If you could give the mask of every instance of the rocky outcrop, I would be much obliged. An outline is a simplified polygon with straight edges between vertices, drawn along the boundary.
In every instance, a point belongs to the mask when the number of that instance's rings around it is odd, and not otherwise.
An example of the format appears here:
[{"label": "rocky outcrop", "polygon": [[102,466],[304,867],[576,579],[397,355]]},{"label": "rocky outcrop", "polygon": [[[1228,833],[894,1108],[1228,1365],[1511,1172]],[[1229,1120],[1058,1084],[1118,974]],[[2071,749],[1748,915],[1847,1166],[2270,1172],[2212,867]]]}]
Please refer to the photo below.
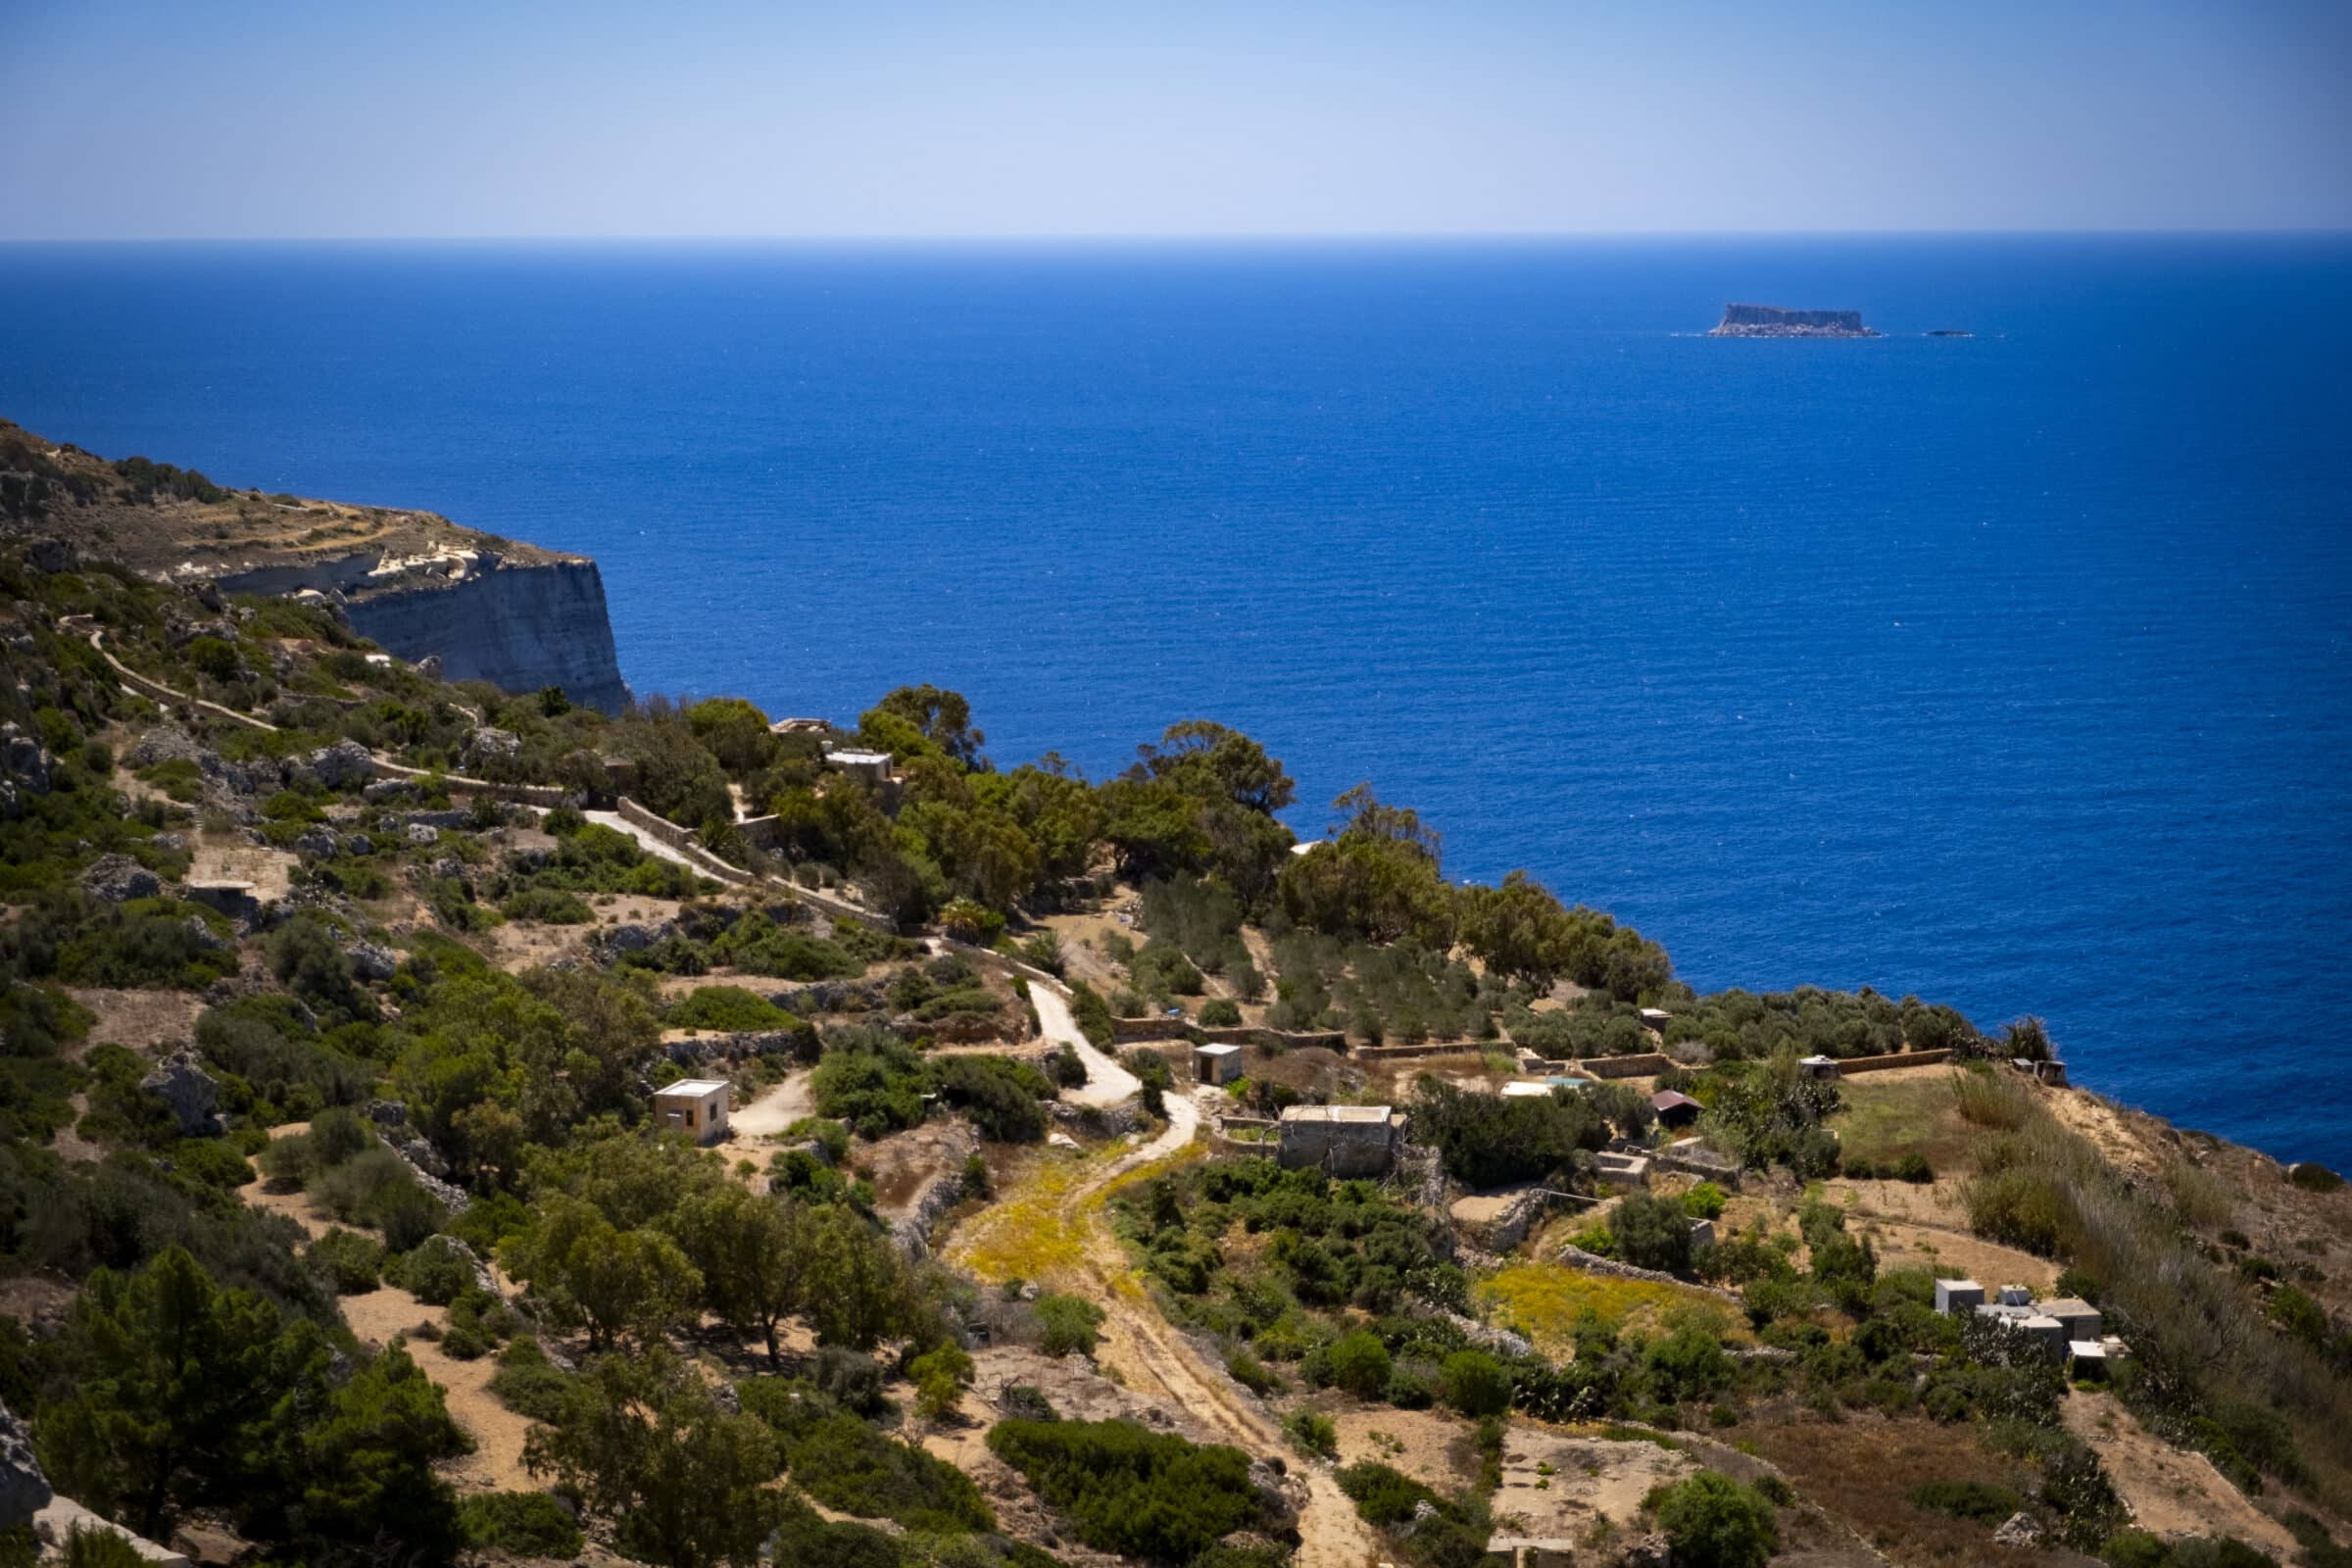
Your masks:
[{"label": "rocky outcrop", "polygon": [[54,1494],[35,1455],[28,1427],[4,1405],[0,1405],[0,1531],[24,1523],[49,1502]]},{"label": "rocky outcrop", "polygon": [[573,703],[616,711],[629,697],[619,672],[601,576],[595,563],[583,560],[532,565],[502,565],[456,581],[361,593],[349,599],[344,611],[353,628],[405,660],[440,659],[442,678],[453,681],[483,680],[514,692],[559,686]]},{"label": "rocky outcrop", "polygon": [[1708,335],[1731,337],[1875,337],[1881,334],[1863,324],[1860,311],[1835,310],[1789,310],[1774,307],[1738,303],[1726,305],[1723,320]]},{"label": "rocky outcrop", "polygon": [[109,904],[156,897],[163,887],[157,874],[126,855],[109,854],[100,857],[84,870],[80,879],[81,889],[92,898]]},{"label": "rocky outcrop", "polygon": [[183,1136],[196,1137],[219,1135],[224,1128],[217,1110],[219,1091],[216,1081],[205,1071],[195,1054],[183,1049],[164,1058],[155,1071],[140,1082],[141,1091],[159,1098],[171,1111]]}]

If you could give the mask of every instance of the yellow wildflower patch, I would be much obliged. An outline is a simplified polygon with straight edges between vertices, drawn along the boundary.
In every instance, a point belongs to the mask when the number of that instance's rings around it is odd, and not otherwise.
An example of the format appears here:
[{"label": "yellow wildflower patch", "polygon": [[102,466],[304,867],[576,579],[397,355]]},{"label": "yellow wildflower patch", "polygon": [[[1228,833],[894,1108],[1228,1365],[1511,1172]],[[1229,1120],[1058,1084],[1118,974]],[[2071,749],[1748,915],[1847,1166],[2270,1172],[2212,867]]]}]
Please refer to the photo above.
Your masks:
[{"label": "yellow wildflower patch", "polygon": [[1707,1293],[1672,1284],[1596,1275],[1559,1263],[1526,1262],[1502,1269],[1477,1283],[1475,1294],[1491,1321],[1525,1335],[1545,1352],[1561,1357],[1572,1349],[1574,1325],[1587,1307],[1626,1330],[1658,1331],[1679,1307],[1714,1317],[1720,1330],[1734,1330],[1726,1338],[1745,1338],[1730,1304]]}]

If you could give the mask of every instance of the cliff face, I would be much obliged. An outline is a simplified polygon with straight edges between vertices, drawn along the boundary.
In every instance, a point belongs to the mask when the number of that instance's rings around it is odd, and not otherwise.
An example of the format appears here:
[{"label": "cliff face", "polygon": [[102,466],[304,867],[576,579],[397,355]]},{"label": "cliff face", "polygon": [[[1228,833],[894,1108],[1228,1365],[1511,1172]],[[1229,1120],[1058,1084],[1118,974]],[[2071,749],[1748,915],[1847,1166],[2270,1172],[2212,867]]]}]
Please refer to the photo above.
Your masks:
[{"label": "cliff face", "polygon": [[516,692],[558,685],[571,701],[614,712],[628,700],[619,671],[599,569],[591,560],[543,564],[499,566],[453,583],[392,588],[352,596],[344,606],[352,628],[398,657],[412,661],[437,655],[447,680],[480,679]]},{"label": "cliff face", "polygon": [[1860,311],[1815,310],[1790,310],[1757,305],[1728,304],[1722,320],[1710,335],[1729,336],[1819,336],[1863,337],[1880,335],[1864,325]]}]

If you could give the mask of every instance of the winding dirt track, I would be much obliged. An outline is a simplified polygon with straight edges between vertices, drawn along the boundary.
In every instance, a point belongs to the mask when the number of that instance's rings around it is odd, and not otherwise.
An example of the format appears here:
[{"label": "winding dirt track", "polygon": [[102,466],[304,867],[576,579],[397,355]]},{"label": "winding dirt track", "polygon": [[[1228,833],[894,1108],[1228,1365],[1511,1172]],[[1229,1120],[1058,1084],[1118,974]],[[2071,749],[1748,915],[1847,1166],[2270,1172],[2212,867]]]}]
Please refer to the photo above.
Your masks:
[{"label": "winding dirt track", "polygon": [[[1262,1407],[1160,1316],[1141,1291],[1123,1249],[1109,1229],[1102,1198],[1107,1188],[1122,1177],[1180,1152],[1193,1141],[1200,1114],[1182,1084],[1164,1097],[1170,1124],[1159,1136],[1092,1176],[1061,1199],[1063,1220],[1085,1240],[1080,1268],[1084,1293],[1105,1310],[1103,1361],[1118,1368],[1132,1389],[1162,1397],[1230,1444],[1255,1456],[1284,1455],[1286,1441]],[[1365,1568],[1382,1559],[1378,1541],[1325,1467],[1290,1457],[1290,1473],[1303,1482],[1306,1496],[1299,1507],[1298,1568]],[[1067,1040],[1087,1055],[1091,1075],[1101,1054],[1080,1036],[1061,1002],[1039,985],[1035,993],[1044,1034],[1057,1041]]]}]

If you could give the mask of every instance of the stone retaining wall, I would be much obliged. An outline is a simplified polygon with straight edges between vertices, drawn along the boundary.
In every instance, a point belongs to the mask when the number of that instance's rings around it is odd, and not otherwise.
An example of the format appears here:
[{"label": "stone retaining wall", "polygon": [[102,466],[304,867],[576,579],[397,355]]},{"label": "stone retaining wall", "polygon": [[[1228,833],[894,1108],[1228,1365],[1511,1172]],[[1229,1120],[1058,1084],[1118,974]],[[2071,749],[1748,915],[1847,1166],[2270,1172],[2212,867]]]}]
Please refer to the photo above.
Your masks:
[{"label": "stone retaining wall", "polygon": [[1953,1054],[1948,1048],[1923,1051],[1911,1051],[1839,1060],[1838,1065],[1840,1075],[1906,1067],[1936,1065],[1947,1061]]},{"label": "stone retaining wall", "polygon": [[1581,1059],[1576,1063],[1580,1069],[1592,1077],[1606,1079],[1645,1076],[1653,1076],[1675,1064],[1669,1056],[1655,1053]]},{"label": "stone retaining wall", "polygon": [[[1196,1033],[1206,1043],[1255,1046],[1273,1053],[1314,1047],[1345,1053],[1347,1048],[1344,1034],[1338,1031],[1282,1031],[1251,1025],[1201,1027],[1183,1017],[1112,1018],[1114,1040],[1121,1043],[1190,1040]],[[1377,1048],[1368,1048],[1355,1054],[1366,1054]]]}]

